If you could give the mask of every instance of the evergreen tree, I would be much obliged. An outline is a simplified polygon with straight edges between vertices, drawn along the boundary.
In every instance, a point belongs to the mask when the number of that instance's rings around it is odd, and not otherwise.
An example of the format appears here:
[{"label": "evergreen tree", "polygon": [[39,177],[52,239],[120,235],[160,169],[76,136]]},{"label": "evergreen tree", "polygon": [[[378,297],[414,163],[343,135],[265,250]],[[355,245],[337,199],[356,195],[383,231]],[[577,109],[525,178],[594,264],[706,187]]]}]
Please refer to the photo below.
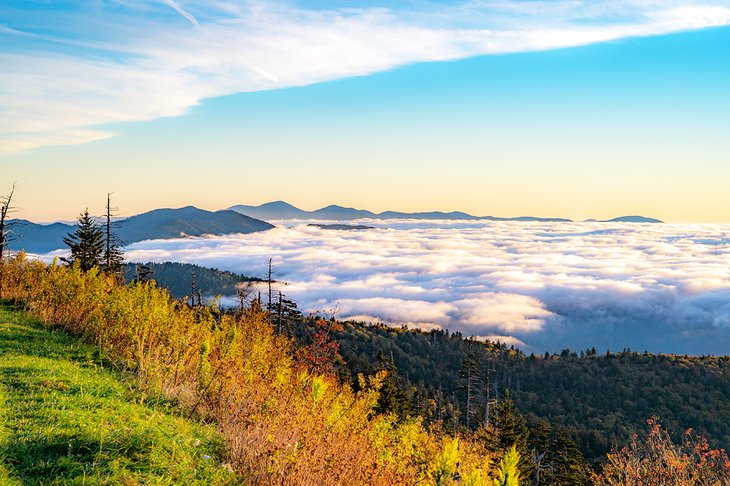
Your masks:
[{"label": "evergreen tree", "polygon": [[114,226],[112,219],[114,208],[111,207],[110,194],[108,194],[107,199],[104,227],[104,236],[103,269],[107,274],[116,276],[122,279],[124,267],[124,257],[119,240],[113,232]]},{"label": "evergreen tree", "polygon": [[580,486],[588,483],[589,472],[583,456],[565,428],[554,428],[546,421],[542,420],[530,427],[528,446],[531,450],[534,464],[532,476],[532,485],[555,484],[570,486]]},{"label": "evergreen tree", "polygon": [[154,272],[151,267],[147,264],[136,264],[135,267],[135,272],[133,280],[133,283],[137,284],[152,281],[154,278]]},{"label": "evergreen tree", "polygon": [[487,448],[497,453],[503,453],[509,450],[514,446],[519,456],[519,470],[525,484],[529,484],[533,474],[534,466],[531,452],[528,447],[528,431],[526,421],[514,405],[507,391],[505,399],[497,403],[490,411],[490,419],[489,426],[484,426],[477,432],[477,436],[481,436]]},{"label": "evergreen tree", "polygon": [[398,374],[396,366],[391,358],[386,358],[384,354],[378,352],[378,360],[382,363],[377,371],[387,371],[387,375],[381,386],[378,400],[375,411],[380,414],[395,414],[401,421],[413,413],[407,388],[407,384]]},{"label": "evergreen tree", "polygon": [[104,237],[104,232],[99,226],[91,217],[87,208],[79,217],[77,226],[74,233],[70,233],[62,239],[69,248],[71,253],[69,257],[61,259],[69,265],[78,264],[80,269],[85,272],[95,267],[102,267],[104,263],[103,255],[105,246]]}]

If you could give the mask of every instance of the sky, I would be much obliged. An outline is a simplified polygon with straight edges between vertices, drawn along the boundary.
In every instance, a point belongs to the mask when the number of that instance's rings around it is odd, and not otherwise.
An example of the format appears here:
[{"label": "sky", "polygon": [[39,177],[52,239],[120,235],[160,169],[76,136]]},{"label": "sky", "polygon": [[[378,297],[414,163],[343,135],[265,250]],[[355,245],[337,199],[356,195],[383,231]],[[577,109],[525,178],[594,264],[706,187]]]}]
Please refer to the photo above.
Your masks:
[{"label": "sky", "polygon": [[693,0],[554,0],[240,1],[226,0],[25,0],[0,3],[0,194],[6,194],[15,180],[18,216],[37,221],[70,220],[86,207],[100,214],[108,191],[126,216],[159,207],[195,206],[211,209],[283,199],[307,210],[337,203],[375,211],[461,210],[480,215],[513,216],[524,215],[602,219],[637,213],[671,222],[730,222],[730,136],[730,1]]}]

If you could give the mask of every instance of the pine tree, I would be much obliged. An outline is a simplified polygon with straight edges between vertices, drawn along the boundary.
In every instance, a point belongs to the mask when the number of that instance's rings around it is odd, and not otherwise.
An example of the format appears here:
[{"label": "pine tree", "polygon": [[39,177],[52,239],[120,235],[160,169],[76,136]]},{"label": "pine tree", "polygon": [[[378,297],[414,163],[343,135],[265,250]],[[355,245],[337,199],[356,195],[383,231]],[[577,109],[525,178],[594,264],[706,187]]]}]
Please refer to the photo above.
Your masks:
[{"label": "pine tree", "polygon": [[154,280],[154,272],[151,267],[147,264],[136,264],[135,267],[135,273],[133,281],[136,285],[137,284],[148,282]]},{"label": "pine tree", "polygon": [[477,436],[481,437],[488,449],[497,453],[503,453],[514,446],[519,456],[519,469],[524,481],[532,476],[534,467],[532,455],[528,447],[528,430],[526,421],[514,405],[507,390],[506,397],[491,408],[489,426],[484,426],[477,432]]},{"label": "pine tree", "polygon": [[395,364],[391,358],[386,358],[382,352],[378,352],[378,360],[382,363],[377,371],[386,371],[387,375],[381,386],[378,401],[375,410],[377,413],[384,414],[392,413],[402,420],[411,415],[413,411],[409,395],[406,388],[408,384],[398,374]]},{"label": "pine tree", "polygon": [[587,483],[589,475],[588,467],[583,456],[572,439],[567,429],[560,427],[553,427],[544,419],[530,426],[528,446],[532,452],[534,467],[532,474],[532,485],[551,484],[557,484],[569,486],[580,486]]},{"label": "pine tree", "polygon": [[124,267],[124,255],[118,240],[113,231],[114,222],[112,220],[113,212],[116,209],[111,207],[110,194],[108,194],[107,199],[104,227],[104,236],[103,269],[107,274],[116,276],[121,279]]},{"label": "pine tree", "polygon": [[78,264],[80,269],[85,272],[95,267],[102,267],[104,263],[103,257],[105,244],[104,239],[104,232],[99,226],[91,217],[87,208],[79,217],[77,226],[74,233],[70,233],[62,239],[69,248],[71,253],[68,258],[61,259],[69,265]]}]

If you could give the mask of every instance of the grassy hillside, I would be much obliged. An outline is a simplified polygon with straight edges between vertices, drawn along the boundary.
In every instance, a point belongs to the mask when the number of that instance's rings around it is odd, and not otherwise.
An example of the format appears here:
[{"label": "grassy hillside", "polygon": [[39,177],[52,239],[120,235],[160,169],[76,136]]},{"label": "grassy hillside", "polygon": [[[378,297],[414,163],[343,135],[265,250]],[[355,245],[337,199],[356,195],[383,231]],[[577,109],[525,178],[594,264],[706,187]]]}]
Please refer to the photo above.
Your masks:
[{"label": "grassy hillside", "polygon": [[151,403],[118,373],[110,370],[96,350],[61,331],[48,331],[23,313],[2,304],[0,308],[0,484],[234,484],[235,476],[217,460],[223,452],[220,439],[211,426],[202,426],[171,413],[165,403]]}]

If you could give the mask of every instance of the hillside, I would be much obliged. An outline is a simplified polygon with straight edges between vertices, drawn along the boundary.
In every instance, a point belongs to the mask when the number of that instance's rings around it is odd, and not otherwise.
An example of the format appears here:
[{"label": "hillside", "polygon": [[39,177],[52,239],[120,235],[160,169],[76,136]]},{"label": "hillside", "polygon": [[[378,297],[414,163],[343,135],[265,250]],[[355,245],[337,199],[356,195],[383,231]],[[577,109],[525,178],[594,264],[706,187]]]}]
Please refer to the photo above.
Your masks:
[{"label": "hillside", "polygon": [[[188,236],[217,235],[235,233],[242,233],[246,234],[270,229],[274,227],[268,223],[234,211],[226,210],[212,212],[188,206],[180,209],[157,209],[115,222],[115,232],[120,240],[125,245],[149,239],[167,239]],[[24,250],[31,253],[45,253],[66,247],[61,239],[67,234],[74,231],[75,226],[63,223],[56,223],[45,225],[23,220],[14,220],[16,237],[8,247],[13,250]]]},{"label": "hillside", "polygon": [[[490,368],[490,398],[504,399],[507,390],[519,410],[533,423],[543,420],[572,429],[574,439],[588,459],[597,459],[632,434],[644,430],[646,418],[657,415],[669,430],[680,434],[685,426],[709,434],[715,447],[730,447],[730,357],[702,357],[644,354],[629,351],[599,354],[592,350],[577,354],[566,350],[560,354],[543,356],[527,356],[517,350],[467,339],[457,333],[451,334],[441,331],[423,332],[346,322],[335,336],[345,363],[346,372],[351,378],[383,366],[376,356],[392,357],[399,374],[405,380],[413,407],[431,420],[439,413],[434,404],[441,400],[449,404],[443,408],[446,420],[454,426],[463,422],[466,408],[463,377],[465,360],[473,360],[476,364],[475,386],[484,389],[484,369]],[[484,393],[480,390],[474,397],[473,412],[480,417],[484,408]]]},{"label": "hillside", "polygon": [[235,233],[251,233],[271,229],[274,225],[228,210],[208,211],[189,206],[179,209],[158,209],[134,216],[119,222],[118,237],[127,244],[147,239],[160,239],[177,238],[183,236],[217,235]]},{"label": "hillside", "polygon": [[[151,278],[156,282],[158,286],[167,289],[174,298],[178,299],[191,295],[191,279],[194,271],[197,287],[205,297],[220,295],[229,296],[236,295],[238,288],[263,281],[259,278],[249,277],[231,272],[208,268],[192,264],[172,262],[158,263],[149,262],[142,265],[148,266],[152,273]],[[125,282],[130,284],[134,279],[138,264],[128,262],[125,266]]]},{"label": "hillside", "polygon": [[237,482],[232,472],[221,465],[222,443],[211,426],[203,426],[170,413],[164,402],[156,403],[135,390],[130,382],[108,368],[95,347],[80,344],[78,340],[62,332],[43,329],[38,322],[7,306],[0,306],[0,484],[233,484]]}]

